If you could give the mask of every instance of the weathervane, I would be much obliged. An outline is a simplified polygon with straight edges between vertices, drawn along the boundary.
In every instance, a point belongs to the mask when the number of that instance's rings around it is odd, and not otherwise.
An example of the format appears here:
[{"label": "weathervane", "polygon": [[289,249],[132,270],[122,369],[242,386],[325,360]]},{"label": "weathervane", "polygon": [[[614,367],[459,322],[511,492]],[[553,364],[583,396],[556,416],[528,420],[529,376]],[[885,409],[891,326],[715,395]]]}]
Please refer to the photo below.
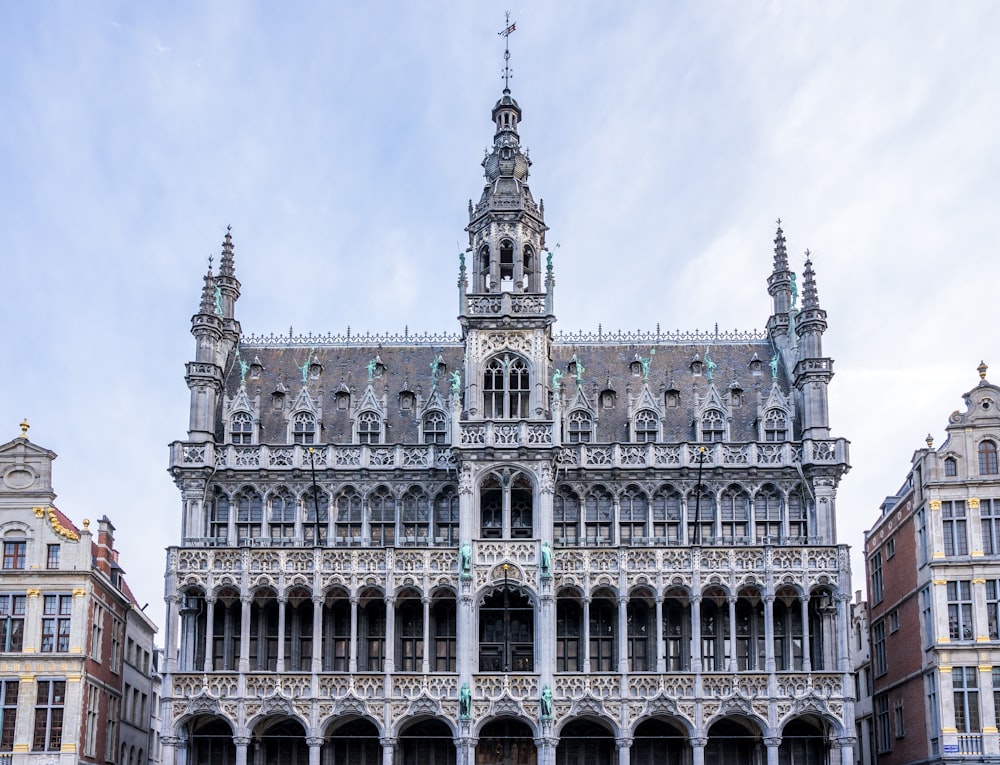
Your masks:
[{"label": "weathervane", "polygon": [[504,57],[505,63],[504,70],[505,92],[509,92],[509,80],[512,75],[509,65],[509,60],[510,56],[509,49],[509,36],[515,30],[516,24],[510,21],[510,11],[505,12],[506,25],[504,30],[497,34],[505,38],[505,50]]}]

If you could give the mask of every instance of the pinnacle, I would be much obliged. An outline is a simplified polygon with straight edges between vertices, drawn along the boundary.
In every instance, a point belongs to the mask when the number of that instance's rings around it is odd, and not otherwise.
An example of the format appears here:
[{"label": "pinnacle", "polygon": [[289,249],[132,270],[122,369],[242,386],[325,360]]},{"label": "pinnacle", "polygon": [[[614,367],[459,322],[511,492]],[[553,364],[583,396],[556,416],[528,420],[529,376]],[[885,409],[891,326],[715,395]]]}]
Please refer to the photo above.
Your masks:
[{"label": "pinnacle", "polygon": [[231,226],[227,226],[227,230],[225,236],[223,244],[222,254],[219,271],[220,276],[232,277],[235,276],[234,257],[234,249],[231,232]]}]

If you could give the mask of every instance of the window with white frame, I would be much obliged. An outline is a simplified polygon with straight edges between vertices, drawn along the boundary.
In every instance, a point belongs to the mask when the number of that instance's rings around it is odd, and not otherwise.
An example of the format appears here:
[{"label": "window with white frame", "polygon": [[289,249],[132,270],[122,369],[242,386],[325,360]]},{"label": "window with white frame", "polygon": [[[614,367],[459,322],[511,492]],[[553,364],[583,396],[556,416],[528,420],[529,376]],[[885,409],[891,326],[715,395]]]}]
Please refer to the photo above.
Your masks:
[{"label": "window with white frame", "polygon": [[980,509],[983,551],[985,555],[1000,554],[1000,500],[986,498],[980,500]]},{"label": "window with white frame", "polygon": [[443,412],[436,410],[427,413],[423,419],[423,436],[425,444],[434,444],[443,445],[448,443],[448,425],[447,420]]},{"label": "window with white frame", "polygon": [[767,442],[782,442],[787,440],[788,429],[787,424],[787,416],[785,412],[776,408],[771,408],[765,413],[763,422],[764,440]]},{"label": "window with white frame", "polygon": [[974,666],[967,667],[952,667],[953,699],[954,703],[955,727],[959,733],[979,733],[981,730],[978,685],[978,668]]},{"label": "window with white frame", "polygon": [[658,441],[658,416],[651,410],[645,409],[637,412],[634,418],[634,441],[640,443],[648,443]]},{"label": "window with white frame", "polygon": [[70,631],[72,608],[72,595],[47,595],[43,595],[43,611],[40,652],[45,653],[52,653],[57,652],[64,653],[69,651]]},{"label": "window with white frame", "polygon": [[966,503],[962,500],[957,501],[943,501],[941,512],[943,532],[944,550],[946,556],[963,556],[968,554],[968,544],[966,524]]},{"label": "window with white frame", "polygon": [[947,582],[947,599],[949,623],[949,638],[954,641],[968,641],[974,639],[973,614],[973,602],[970,580]]},{"label": "window with white frame", "polygon": [[63,719],[65,700],[66,680],[36,680],[36,695],[32,750],[56,752],[60,751],[62,745]]},{"label": "window with white frame", "polygon": [[722,412],[716,409],[709,409],[703,413],[701,418],[702,442],[719,442],[724,441],[725,432],[724,421],[724,416]]}]

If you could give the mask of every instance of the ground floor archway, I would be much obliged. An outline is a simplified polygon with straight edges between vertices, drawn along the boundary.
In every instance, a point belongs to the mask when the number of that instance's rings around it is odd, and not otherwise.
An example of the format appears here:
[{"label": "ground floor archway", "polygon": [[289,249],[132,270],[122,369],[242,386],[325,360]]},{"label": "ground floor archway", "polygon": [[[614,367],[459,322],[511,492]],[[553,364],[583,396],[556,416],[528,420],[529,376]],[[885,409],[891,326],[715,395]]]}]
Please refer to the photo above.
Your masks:
[{"label": "ground floor archway", "polygon": [[456,752],[453,733],[446,723],[438,719],[423,719],[404,726],[398,737],[395,765],[456,765]]},{"label": "ground floor archway", "polygon": [[501,718],[485,725],[480,732],[476,752],[475,765],[537,765],[537,751],[532,730],[525,722],[514,718]]},{"label": "ground floor archway", "polygon": [[[630,759],[631,765],[690,765],[692,757],[687,735],[684,728],[674,721],[663,718],[652,718],[644,721],[637,726],[634,733]],[[713,765],[724,765],[722,762]]]},{"label": "ground floor archway", "polygon": [[818,718],[808,716],[794,719],[788,722],[782,730],[782,739],[779,749],[779,765],[827,765],[829,748],[828,743],[827,726]]},{"label": "ground floor archway", "polygon": [[708,729],[708,741],[705,748],[704,759],[705,763],[723,763],[727,765],[757,765],[767,761],[760,729],[748,719],[739,717],[732,717],[717,721]]},{"label": "ground floor archway", "polygon": [[614,733],[604,722],[591,718],[582,718],[570,722],[564,726],[560,732],[556,753],[556,765],[616,765],[616,750]]}]

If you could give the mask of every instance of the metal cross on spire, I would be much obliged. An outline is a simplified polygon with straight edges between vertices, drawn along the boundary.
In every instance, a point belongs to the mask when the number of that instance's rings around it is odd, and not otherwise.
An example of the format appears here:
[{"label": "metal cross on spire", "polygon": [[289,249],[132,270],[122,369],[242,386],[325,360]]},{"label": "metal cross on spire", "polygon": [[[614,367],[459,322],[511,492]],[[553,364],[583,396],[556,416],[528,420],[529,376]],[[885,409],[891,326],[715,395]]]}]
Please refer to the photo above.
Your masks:
[{"label": "metal cross on spire", "polygon": [[509,92],[509,80],[512,76],[509,64],[510,55],[509,50],[509,36],[515,30],[516,22],[510,22],[510,12],[506,10],[505,15],[506,25],[504,30],[497,34],[505,38],[505,48],[504,57],[505,63],[504,70],[505,92]]}]

